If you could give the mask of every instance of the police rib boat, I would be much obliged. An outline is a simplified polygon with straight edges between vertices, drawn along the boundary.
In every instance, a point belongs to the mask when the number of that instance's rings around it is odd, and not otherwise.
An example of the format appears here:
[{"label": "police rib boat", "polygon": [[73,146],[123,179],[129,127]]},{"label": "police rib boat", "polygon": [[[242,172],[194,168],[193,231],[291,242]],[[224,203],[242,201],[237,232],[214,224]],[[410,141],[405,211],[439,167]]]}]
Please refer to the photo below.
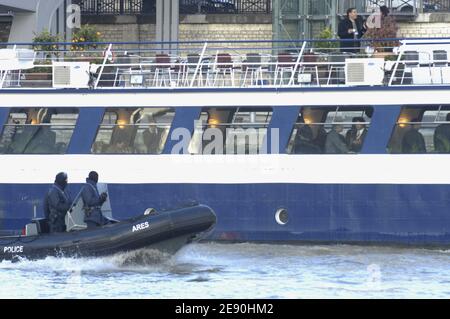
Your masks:
[{"label": "police rib boat", "polygon": [[18,236],[0,237],[0,260],[11,260],[16,261],[22,258],[33,259],[40,259],[48,256],[63,257],[79,257],[111,255],[116,253],[133,251],[144,248],[155,249],[167,253],[174,253],[187,244],[199,239],[215,225],[216,219],[215,213],[207,206],[195,204],[187,207],[156,213],[153,209],[149,209],[141,216],[124,221],[117,222],[93,229],[83,229],[82,225],[76,223],[81,219],[76,213],[76,208],[66,215],[67,232],[61,233],[48,233],[48,226],[44,219],[36,219],[26,226],[25,235]]}]

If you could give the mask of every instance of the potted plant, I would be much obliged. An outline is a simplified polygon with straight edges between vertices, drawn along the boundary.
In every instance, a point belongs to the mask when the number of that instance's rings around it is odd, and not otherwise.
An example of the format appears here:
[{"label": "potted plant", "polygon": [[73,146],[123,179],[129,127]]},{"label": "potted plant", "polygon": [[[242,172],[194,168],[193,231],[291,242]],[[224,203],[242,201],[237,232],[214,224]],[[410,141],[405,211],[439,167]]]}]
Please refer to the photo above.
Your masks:
[{"label": "potted plant", "polygon": [[46,87],[51,86],[52,71],[50,65],[52,64],[52,60],[58,58],[59,52],[59,46],[60,38],[56,35],[51,34],[48,30],[44,29],[41,33],[34,35],[32,48],[37,51],[37,58],[34,68],[24,71],[25,80],[22,85],[27,87],[33,86]]},{"label": "potted plant", "polygon": [[[339,50],[339,41],[330,41],[336,39],[335,35],[330,27],[328,26],[322,30],[316,39],[320,41],[315,42],[314,46],[313,51],[319,54],[317,58],[317,62],[322,62],[329,63],[331,58],[336,55]],[[329,68],[327,64],[319,64],[318,67],[319,78],[321,82],[325,83],[325,79],[327,79],[329,71]]]},{"label": "potted plant", "polygon": [[339,43],[336,41],[323,41],[326,40],[331,40],[335,39],[335,37],[331,27],[327,27],[321,31],[318,36],[317,40],[320,40],[315,43],[314,51],[318,52],[322,52],[328,54],[336,51],[339,47]]},{"label": "potted plant", "polygon": [[59,35],[52,35],[48,30],[44,29],[41,33],[34,36],[33,41],[33,49],[41,53],[46,60],[51,59],[58,56],[58,44],[60,41]]},{"label": "potted plant", "polygon": [[87,24],[82,26],[78,29],[73,32],[72,37],[72,44],[69,49],[74,52],[83,52],[81,56],[86,56],[88,57],[92,55],[88,50],[94,50],[98,48],[97,42],[101,42],[101,33],[97,31],[95,27],[94,27]]}]

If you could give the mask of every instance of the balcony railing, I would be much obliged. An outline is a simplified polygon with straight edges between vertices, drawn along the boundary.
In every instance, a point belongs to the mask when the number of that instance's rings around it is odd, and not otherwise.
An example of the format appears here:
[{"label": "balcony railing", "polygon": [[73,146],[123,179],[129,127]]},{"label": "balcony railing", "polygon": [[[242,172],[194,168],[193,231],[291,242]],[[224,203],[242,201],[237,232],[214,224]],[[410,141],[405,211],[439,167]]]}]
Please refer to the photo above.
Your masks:
[{"label": "balcony railing", "polygon": [[[419,13],[450,12],[450,0],[342,0],[338,2],[338,11],[340,15],[345,15],[347,9],[353,7],[363,14],[369,14],[373,12],[383,5],[387,6],[390,10],[392,15],[397,16],[413,16]],[[325,0],[319,0],[320,2]]]},{"label": "balcony railing", "polygon": [[185,14],[210,13],[272,13],[272,0],[180,0],[180,13]]},{"label": "balcony railing", "polygon": [[450,12],[450,0],[429,0],[427,1],[423,0],[423,12]]},{"label": "balcony railing", "polygon": [[[257,13],[272,13],[272,0],[180,0],[179,6],[180,10],[180,14],[206,14],[210,13],[219,14],[234,14]],[[82,15],[131,15],[154,14],[156,11],[156,0],[74,0],[73,3],[80,4]]]},{"label": "balcony railing", "polygon": [[142,0],[77,0],[71,2],[80,5],[82,15],[130,15],[143,14],[145,10],[150,13],[153,9],[143,5],[148,1]]}]

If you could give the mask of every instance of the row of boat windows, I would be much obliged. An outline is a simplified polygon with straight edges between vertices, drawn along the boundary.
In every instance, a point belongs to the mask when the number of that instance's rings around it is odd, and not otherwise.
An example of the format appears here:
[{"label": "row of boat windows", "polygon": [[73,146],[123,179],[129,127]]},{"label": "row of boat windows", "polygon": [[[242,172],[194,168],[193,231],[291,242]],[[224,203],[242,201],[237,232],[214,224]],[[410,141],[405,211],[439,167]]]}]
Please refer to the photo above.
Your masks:
[{"label": "row of boat windows", "polygon": [[[372,107],[362,106],[360,107],[303,107],[293,128],[286,151],[289,154],[332,154],[361,153],[374,111]],[[273,139],[265,139],[273,112],[271,108],[250,109],[249,108],[204,108],[183,153],[196,154],[264,154],[268,148],[272,148]],[[91,149],[93,154],[160,154],[164,150],[176,111],[171,108],[121,108],[119,109],[106,109],[102,122],[98,127],[96,137]],[[0,154],[62,154],[66,153],[78,119],[78,108],[21,108],[11,110],[9,117],[0,137]],[[450,106],[431,106],[429,107],[403,107],[386,149],[391,153],[450,153]]]}]

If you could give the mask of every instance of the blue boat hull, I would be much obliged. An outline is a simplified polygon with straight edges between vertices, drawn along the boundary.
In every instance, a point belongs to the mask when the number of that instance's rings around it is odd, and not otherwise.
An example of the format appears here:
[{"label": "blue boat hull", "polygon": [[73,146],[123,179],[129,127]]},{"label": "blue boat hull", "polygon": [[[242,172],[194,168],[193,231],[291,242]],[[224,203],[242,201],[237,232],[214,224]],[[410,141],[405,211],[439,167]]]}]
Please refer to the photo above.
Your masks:
[{"label": "blue boat hull", "polygon": [[[370,185],[354,184],[139,184],[108,184],[114,218],[120,219],[131,218],[151,207],[158,210],[177,207],[191,201],[196,201],[211,207],[217,213],[217,224],[209,239],[223,241],[345,243],[433,245],[450,245],[450,185],[394,185],[374,184]],[[33,206],[37,207],[38,216],[42,216],[41,199],[50,185],[1,184],[0,189],[0,229],[3,234],[19,231],[33,215]],[[281,208],[287,209],[289,220],[286,225],[277,224],[274,213]],[[75,195],[82,185],[70,185],[70,192]]]}]

